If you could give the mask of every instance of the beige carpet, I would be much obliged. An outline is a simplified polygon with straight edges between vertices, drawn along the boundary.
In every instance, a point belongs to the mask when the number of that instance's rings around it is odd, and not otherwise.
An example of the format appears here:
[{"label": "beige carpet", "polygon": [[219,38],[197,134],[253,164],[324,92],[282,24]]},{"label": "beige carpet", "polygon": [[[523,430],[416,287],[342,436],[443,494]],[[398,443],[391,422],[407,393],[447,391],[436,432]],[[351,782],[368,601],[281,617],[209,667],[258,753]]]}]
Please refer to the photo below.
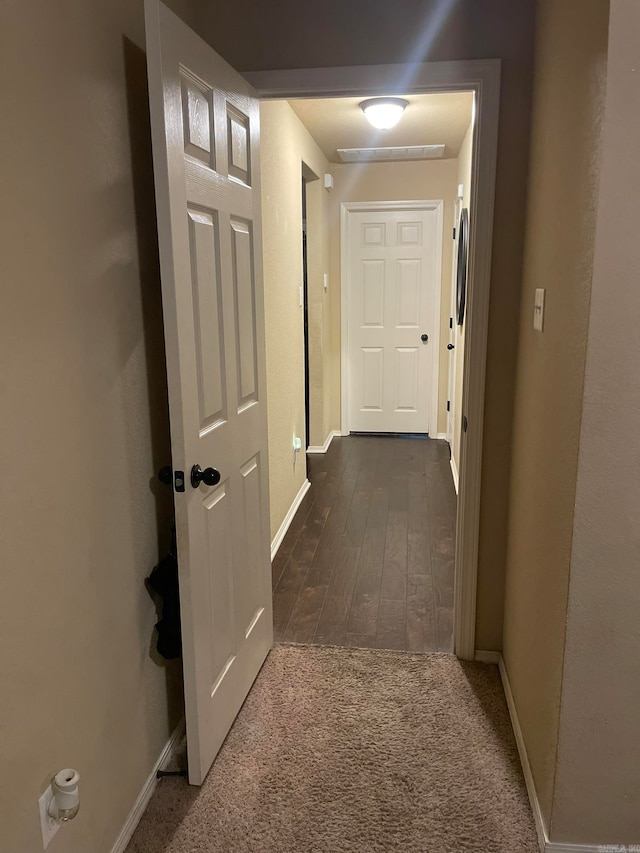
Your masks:
[{"label": "beige carpet", "polygon": [[162,779],[126,853],[373,853],[395,851],[406,853],[530,853],[538,851],[536,836],[496,666],[460,663],[452,656],[308,646],[277,646],[271,653],[201,790],[189,787],[183,779]]}]

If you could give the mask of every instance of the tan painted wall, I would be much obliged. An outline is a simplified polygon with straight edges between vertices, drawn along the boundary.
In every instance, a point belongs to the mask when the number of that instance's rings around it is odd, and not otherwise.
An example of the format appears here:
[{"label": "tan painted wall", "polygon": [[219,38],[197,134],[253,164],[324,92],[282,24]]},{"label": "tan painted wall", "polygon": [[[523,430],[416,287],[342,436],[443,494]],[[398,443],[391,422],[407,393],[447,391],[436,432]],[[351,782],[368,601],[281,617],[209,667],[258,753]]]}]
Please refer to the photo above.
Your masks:
[{"label": "tan painted wall", "polygon": [[462,59],[501,58],[502,62],[501,102],[488,347],[479,554],[477,647],[498,650],[501,646],[511,434],[520,293],[529,138],[531,81],[535,3],[530,0],[466,0],[444,5],[438,0],[402,0],[402,13],[386,0],[370,0],[364,26],[360,4],[346,4],[341,0],[326,0],[312,8],[298,0],[284,0],[272,6],[266,16],[262,0],[237,0],[232,4],[203,4],[200,31],[235,68],[250,70],[406,62],[410,59],[436,61]]},{"label": "tan painted wall", "polygon": [[294,464],[292,444],[294,434],[305,440],[303,312],[299,302],[299,289],[303,282],[302,252],[302,209],[301,182],[303,161],[320,179],[309,184],[307,197],[310,351],[311,443],[322,444],[326,435],[325,426],[327,422],[325,376],[329,370],[324,361],[328,336],[329,294],[323,291],[322,273],[328,270],[328,194],[321,184],[329,163],[288,104],[282,101],[261,104],[261,145],[266,337],[268,403],[271,535],[276,533],[306,477],[305,456],[302,451]]},{"label": "tan painted wall", "polygon": [[[54,770],[71,763],[83,773],[82,817],[58,835],[50,851],[106,853],[180,712],[178,673],[151,661],[149,649],[155,615],[141,583],[159,553],[158,530],[166,530],[171,497],[150,484],[154,471],[168,458],[168,435],[144,62],[141,0],[66,0],[63,7],[24,0],[4,2],[1,87],[4,125],[0,163],[5,210],[0,236],[5,286],[1,313],[3,492],[2,566],[8,566],[1,595],[2,669],[0,763],[15,772],[10,788],[1,782],[2,853],[39,850],[35,801]],[[467,0],[432,26],[441,3],[405,0],[402,16],[384,0],[368,3],[368,29],[362,30],[360,9],[330,0],[317,15],[295,0],[285,0],[265,15],[263,2],[244,0],[224,5],[192,2],[200,8],[198,29],[235,67],[248,69],[405,61],[408,57],[442,59],[502,57],[503,73],[484,456],[485,481],[480,550],[478,646],[498,648],[501,634],[506,494],[516,332],[528,138],[533,6],[530,0]],[[170,5],[184,14],[188,0],[171,0]],[[73,665],[52,667],[56,660],[73,660]]]},{"label": "tan painted wall", "polygon": [[570,575],[562,703],[551,833],[552,840],[624,845],[640,844],[640,737],[638,733],[640,642],[640,523],[640,336],[637,328],[640,315],[640,245],[637,234],[637,200],[640,189],[640,78],[637,61],[640,38],[640,8],[635,0],[616,0],[611,6],[606,100],[587,352]]},{"label": "tan painted wall", "polygon": [[[461,453],[462,398],[464,371],[464,356],[466,321],[466,311],[462,327],[458,325],[454,315],[455,343],[455,362],[454,413],[454,428],[452,446],[452,455],[459,475],[460,471]],[[473,129],[473,124],[470,124],[462,144],[457,161],[456,194],[458,185],[463,184],[463,194],[461,202],[461,208],[469,208],[470,204]],[[457,256],[453,263],[453,269],[456,269]]]},{"label": "tan painted wall", "polygon": [[[444,200],[442,254],[442,276],[440,334],[440,370],[438,394],[438,417],[437,432],[446,433],[446,405],[448,385],[447,358],[448,326],[451,280],[451,237],[455,196],[457,159],[437,161],[374,163],[363,166],[358,164],[331,165],[331,170],[334,177],[334,189],[331,194],[331,279],[339,284],[341,279],[341,252],[340,211],[342,202],[408,200],[423,199]],[[332,328],[337,330],[338,339],[337,344],[340,353],[340,299],[334,307],[337,311],[332,318]],[[338,396],[340,392],[340,378],[338,374]],[[337,405],[340,412],[339,395]]]},{"label": "tan painted wall", "polygon": [[[557,737],[573,515],[593,253],[598,175],[598,154],[605,74],[608,4],[599,0],[541,0],[538,7],[538,31],[528,213],[513,442],[504,639],[504,655],[542,809],[548,822],[550,816]],[[534,288],[546,287],[546,311],[544,333],[533,331]]]},{"label": "tan painted wall", "polygon": [[[1,490],[0,701],[0,850],[4,853],[35,853],[42,849],[36,801],[56,771],[71,765],[81,771],[82,804],[78,818],[60,831],[49,848],[50,853],[108,853],[143,784],[182,713],[180,663],[166,666],[151,651],[156,611],[142,583],[168,543],[172,493],[153,480],[155,471],[170,458],[144,47],[142,0],[67,0],[63,5],[11,0],[3,4],[1,95],[3,122],[0,163],[3,213],[0,240],[3,284],[0,320],[2,485]],[[187,3],[170,4],[185,13]]]}]

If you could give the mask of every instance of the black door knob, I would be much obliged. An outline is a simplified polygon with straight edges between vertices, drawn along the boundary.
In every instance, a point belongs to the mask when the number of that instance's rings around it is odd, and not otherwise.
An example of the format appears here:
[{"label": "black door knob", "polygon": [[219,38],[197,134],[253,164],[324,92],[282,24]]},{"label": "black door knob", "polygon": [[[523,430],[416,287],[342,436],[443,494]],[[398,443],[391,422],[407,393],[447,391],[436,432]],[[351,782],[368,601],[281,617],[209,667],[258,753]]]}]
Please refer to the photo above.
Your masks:
[{"label": "black door knob", "polygon": [[428,340],[428,334],[424,333],[421,335],[421,339],[423,342],[427,342]]},{"label": "black door knob", "polygon": [[203,482],[209,486],[213,486],[220,482],[221,476],[218,470],[212,467],[202,470],[199,465],[195,464],[192,468],[190,478],[192,487],[195,489]]},{"label": "black door knob", "polygon": [[452,344],[450,343],[446,345],[448,350],[452,350],[456,347]]}]

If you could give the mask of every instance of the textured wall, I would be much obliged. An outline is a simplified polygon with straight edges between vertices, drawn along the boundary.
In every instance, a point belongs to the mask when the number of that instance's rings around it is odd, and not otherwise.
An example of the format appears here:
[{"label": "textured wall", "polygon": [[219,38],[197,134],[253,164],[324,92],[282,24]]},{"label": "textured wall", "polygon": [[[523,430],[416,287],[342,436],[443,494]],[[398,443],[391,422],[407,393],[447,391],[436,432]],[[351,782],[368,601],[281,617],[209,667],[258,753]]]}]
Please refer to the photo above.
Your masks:
[{"label": "textured wall", "polygon": [[551,830],[552,840],[594,844],[640,845],[640,738],[638,733],[640,638],[640,387],[637,374],[640,363],[640,287],[640,245],[637,234],[637,200],[640,193],[640,78],[637,62],[640,39],[640,8],[635,0],[618,0],[612,3],[602,153],[582,419],[580,435],[561,715]]},{"label": "textured wall", "polygon": [[[514,426],[505,615],[504,656],[544,816],[549,820],[554,776],[574,502],[593,253],[598,179],[598,157],[606,66],[608,4],[598,0],[542,0],[539,4],[529,196]],[[544,332],[533,331],[534,288],[547,288]]]},{"label": "textured wall", "polygon": [[[437,432],[446,433],[446,405],[448,385],[448,365],[447,350],[451,279],[451,237],[456,185],[456,172],[457,160],[409,162],[332,165],[331,170],[335,179],[335,185],[331,195],[331,262],[332,278],[335,282],[340,283],[341,265],[340,211],[342,202],[409,200],[420,199],[431,200],[442,199],[444,203],[443,220],[440,337],[440,367],[438,397],[438,417]],[[340,302],[336,299],[337,303],[331,326],[336,329],[338,338],[337,345],[340,353]],[[339,394],[340,377],[338,373],[337,380]],[[338,429],[340,418],[338,401]]]},{"label": "textured wall", "polygon": [[[168,457],[168,434],[143,43],[141,0],[66,0],[54,6],[26,0],[4,0],[0,62],[4,127],[0,165],[6,214],[0,235],[5,283],[1,313],[3,481],[2,565],[7,568],[1,596],[2,690],[0,709],[2,764],[15,771],[11,786],[0,786],[3,821],[1,853],[39,850],[40,843],[35,804],[51,773],[69,763],[84,773],[82,817],[59,834],[50,849],[68,853],[107,852],[180,711],[178,672],[152,661],[149,650],[155,614],[141,583],[156,559],[170,513],[169,494],[152,492],[152,474]],[[250,69],[434,59],[502,57],[503,76],[488,366],[480,568],[478,646],[495,649],[500,644],[506,498],[528,137],[533,5],[529,0],[462,0],[454,6],[441,0],[408,0],[398,7],[379,0],[366,4],[368,27],[362,27],[362,5],[329,0],[310,8],[292,0],[266,7],[255,0],[240,0],[233,4],[200,4],[199,29],[235,67]],[[170,5],[184,16],[189,0],[171,0]]]},{"label": "textured wall", "polygon": [[181,713],[180,665],[165,666],[151,648],[156,611],[142,583],[169,540],[171,492],[152,482],[155,470],[169,459],[168,421],[141,0],[66,0],[58,4],[11,0],[3,4],[0,87],[3,110],[0,167],[4,215],[0,238],[3,278],[0,320],[2,484],[1,488],[0,703],[0,800],[2,853],[34,853],[42,849],[36,801],[54,772],[69,765],[80,769],[83,801],[79,817],[55,836],[50,853],[107,853]]},{"label": "textured wall", "polygon": [[328,192],[320,185],[329,163],[285,100],[261,104],[261,157],[268,407],[271,528],[273,538],[306,477],[305,456],[301,451],[294,465],[292,442],[294,434],[304,439],[305,421],[304,398],[303,312],[299,302],[299,289],[302,284],[302,163],[306,164],[320,179],[307,186],[310,359],[311,444],[322,444],[325,437],[325,352],[329,311],[329,294],[323,292],[322,273],[328,269]]},{"label": "textured wall", "polygon": [[484,431],[482,504],[480,531],[477,647],[488,649],[501,648],[511,433],[520,292],[529,137],[531,82],[535,4],[528,0],[404,0],[400,5],[381,0],[345,3],[341,0],[321,0],[312,6],[292,0],[269,5],[269,15],[260,0],[237,0],[232,4],[209,3],[202,7],[200,32],[236,69],[253,70],[364,64],[396,63],[408,61],[498,58],[502,60],[501,100],[487,366],[486,403]]}]

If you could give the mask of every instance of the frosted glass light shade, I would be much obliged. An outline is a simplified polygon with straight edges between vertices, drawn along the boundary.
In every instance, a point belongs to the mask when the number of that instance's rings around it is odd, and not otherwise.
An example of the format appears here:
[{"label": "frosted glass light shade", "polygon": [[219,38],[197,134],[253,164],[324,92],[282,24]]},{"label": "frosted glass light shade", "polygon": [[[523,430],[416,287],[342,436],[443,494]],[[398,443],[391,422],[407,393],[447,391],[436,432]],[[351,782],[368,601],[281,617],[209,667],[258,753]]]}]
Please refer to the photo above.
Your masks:
[{"label": "frosted glass light shade", "polygon": [[393,98],[374,98],[366,100],[359,104],[370,124],[377,129],[389,129],[397,125],[408,103],[406,100],[399,98]]}]

